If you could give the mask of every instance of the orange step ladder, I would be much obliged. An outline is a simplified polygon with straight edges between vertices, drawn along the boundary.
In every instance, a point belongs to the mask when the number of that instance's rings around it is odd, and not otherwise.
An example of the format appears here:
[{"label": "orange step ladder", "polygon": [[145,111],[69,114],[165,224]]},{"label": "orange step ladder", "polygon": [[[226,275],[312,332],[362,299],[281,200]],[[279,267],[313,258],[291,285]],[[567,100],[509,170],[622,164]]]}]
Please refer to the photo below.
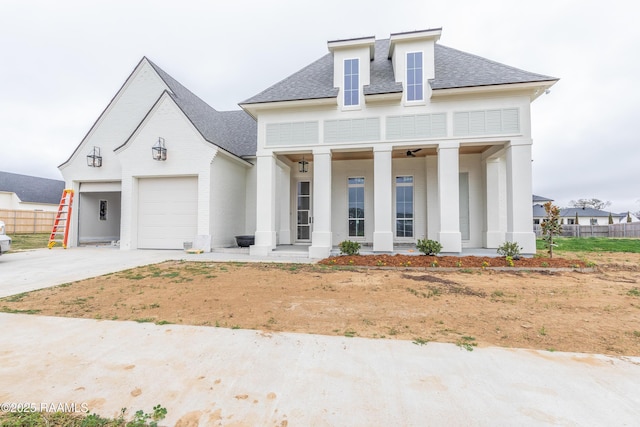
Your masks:
[{"label": "orange step ladder", "polygon": [[57,243],[61,243],[62,247],[66,250],[68,241],[69,224],[71,219],[72,206],[74,193],[74,190],[70,189],[64,189],[61,198],[58,210],[49,240],[48,247],[50,249],[54,247]]}]

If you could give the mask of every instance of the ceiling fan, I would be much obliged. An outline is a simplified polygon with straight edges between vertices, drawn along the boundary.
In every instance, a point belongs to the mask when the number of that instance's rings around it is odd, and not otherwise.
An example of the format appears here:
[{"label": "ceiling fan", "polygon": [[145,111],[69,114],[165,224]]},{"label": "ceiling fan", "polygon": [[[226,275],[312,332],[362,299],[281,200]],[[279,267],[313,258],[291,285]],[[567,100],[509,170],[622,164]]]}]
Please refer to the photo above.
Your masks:
[{"label": "ceiling fan", "polygon": [[406,153],[407,158],[408,157],[416,157],[415,154],[417,152],[418,152],[422,150],[421,148],[417,148],[419,149],[409,150]]}]

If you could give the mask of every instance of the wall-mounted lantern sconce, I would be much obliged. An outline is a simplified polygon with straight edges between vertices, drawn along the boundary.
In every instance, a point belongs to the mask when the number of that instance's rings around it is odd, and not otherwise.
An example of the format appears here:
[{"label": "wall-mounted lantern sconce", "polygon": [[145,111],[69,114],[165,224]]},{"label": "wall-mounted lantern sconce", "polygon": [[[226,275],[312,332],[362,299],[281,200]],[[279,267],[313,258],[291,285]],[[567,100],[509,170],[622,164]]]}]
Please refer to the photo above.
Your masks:
[{"label": "wall-mounted lantern sconce", "polygon": [[309,162],[305,161],[304,156],[303,154],[302,160],[298,162],[299,168],[299,172],[303,173],[307,173],[308,171],[308,166]]},{"label": "wall-mounted lantern sconce", "polygon": [[161,161],[165,161],[167,158],[167,151],[164,138],[160,137],[159,137],[157,142],[152,148],[152,156],[154,160]]},{"label": "wall-mounted lantern sconce", "polygon": [[100,154],[100,148],[94,146],[92,151],[87,156],[87,165],[90,167],[101,167],[102,165],[102,158]]}]

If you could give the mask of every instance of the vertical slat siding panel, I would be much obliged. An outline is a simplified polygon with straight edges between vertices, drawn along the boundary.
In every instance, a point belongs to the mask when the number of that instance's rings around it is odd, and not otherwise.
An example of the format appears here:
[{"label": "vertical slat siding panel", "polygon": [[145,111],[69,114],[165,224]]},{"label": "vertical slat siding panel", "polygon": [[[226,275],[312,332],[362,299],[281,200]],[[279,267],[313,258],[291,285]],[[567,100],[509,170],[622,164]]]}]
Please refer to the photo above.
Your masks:
[{"label": "vertical slat siding panel", "polygon": [[520,131],[519,120],[519,111],[516,107],[511,109],[506,109],[502,110],[502,131],[505,133],[517,133]]},{"label": "vertical slat siding panel", "polygon": [[401,116],[394,116],[390,117],[387,117],[386,124],[386,140],[396,140],[402,138],[401,129],[401,120],[402,120]]},{"label": "vertical slat siding panel", "polygon": [[432,114],[430,118],[431,118],[431,137],[447,137],[446,118],[446,113],[440,113],[438,114]]},{"label": "vertical slat siding panel", "polygon": [[490,134],[494,134],[501,133],[503,129],[502,128],[502,115],[501,110],[486,110],[486,133]]},{"label": "vertical slat siding panel", "polygon": [[470,113],[469,122],[469,133],[472,135],[479,135],[486,134],[485,117],[485,111],[474,111]]},{"label": "vertical slat siding panel", "polygon": [[470,130],[469,122],[469,118],[470,112],[456,112],[453,117],[454,125],[454,136],[465,136],[469,135],[469,128]]}]

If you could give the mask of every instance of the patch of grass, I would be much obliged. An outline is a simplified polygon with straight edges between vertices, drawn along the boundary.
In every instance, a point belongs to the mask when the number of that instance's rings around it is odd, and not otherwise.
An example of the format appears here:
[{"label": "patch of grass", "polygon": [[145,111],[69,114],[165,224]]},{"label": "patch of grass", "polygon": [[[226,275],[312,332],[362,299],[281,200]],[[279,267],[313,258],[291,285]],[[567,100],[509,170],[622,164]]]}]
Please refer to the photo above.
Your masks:
[{"label": "patch of grass", "polygon": [[18,294],[17,294],[0,299],[1,300],[7,302],[19,302],[23,300],[27,295],[27,293],[20,293]]},{"label": "patch of grass", "polygon": [[12,240],[11,247],[11,252],[19,250],[27,250],[34,249],[47,248],[49,240],[50,234],[48,233],[39,233],[37,234],[11,234],[10,236]]},{"label": "patch of grass", "polygon": [[39,309],[27,309],[23,310],[17,309],[13,309],[6,306],[3,306],[0,310],[1,311],[6,313],[17,314],[37,314],[41,312],[41,310]]},{"label": "patch of grass", "polygon": [[429,341],[426,339],[419,337],[415,338],[414,339],[412,342],[413,344],[420,345],[420,346],[427,345]]},{"label": "patch of grass", "polygon": [[242,328],[238,325],[234,325],[230,328],[236,330]]},{"label": "patch of grass", "polygon": [[[554,247],[554,252],[560,252],[564,251],[575,252],[617,252],[640,253],[640,239],[610,238],[597,238],[593,237],[585,238],[567,238],[559,237],[553,241],[558,246]],[[544,250],[546,249],[543,241],[539,238],[536,242],[537,249]]]},{"label": "patch of grass", "polygon": [[475,342],[475,338],[470,336],[462,336],[461,338],[456,341],[456,345],[461,348],[465,349],[468,351],[473,351],[473,348],[477,346],[477,343]]},{"label": "patch of grass", "polygon": [[634,330],[633,333],[634,336],[640,338],[640,331]]},{"label": "patch of grass", "polygon": [[546,330],[544,324],[538,331],[539,335],[544,336],[546,336],[547,332],[546,334]]},{"label": "patch of grass", "polygon": [[636,287],[635,287],[631,289],[627,292],[627,295],[632,296],[640,297],[640,288]]},{"label": "patch of grass", "polygon": [[161,320],[154,323],[157,325],[162,325],[173,324],[170,322],[165,320]]},{"label": "patch of grass", "polygon": [[162,274],[161,273],[161,277],[168,278],[175,278],[180,276],[180,272],[178,271],[173,271]]},{"label": "patch of grass", "polygon": [[353,330],[349,329],[350,330],[345,330],[344,335],[346,337],[350,337],[348,338],[355,337],[357,334],[357,332]]},{"label": "patch of grass", "polygon": [[152,318],[138,318],[136,319],[132,319],[136,322],[141,323],[148,323],[153,322],[156,320]]}]

